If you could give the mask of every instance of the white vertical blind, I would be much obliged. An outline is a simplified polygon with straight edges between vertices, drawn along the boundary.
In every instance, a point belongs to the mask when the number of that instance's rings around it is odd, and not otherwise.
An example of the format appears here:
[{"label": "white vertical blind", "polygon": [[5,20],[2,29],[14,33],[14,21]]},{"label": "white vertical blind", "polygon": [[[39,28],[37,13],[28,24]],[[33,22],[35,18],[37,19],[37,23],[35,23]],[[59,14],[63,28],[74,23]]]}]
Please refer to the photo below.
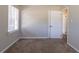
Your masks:
[{"label": "white vertical blind", "polygon": [[8,32],[12,32],[13,31],[18,30],[18,26],[19,22],[18,24],[19,20],[19,11],[16,7],[12,6],[8,6]]}]

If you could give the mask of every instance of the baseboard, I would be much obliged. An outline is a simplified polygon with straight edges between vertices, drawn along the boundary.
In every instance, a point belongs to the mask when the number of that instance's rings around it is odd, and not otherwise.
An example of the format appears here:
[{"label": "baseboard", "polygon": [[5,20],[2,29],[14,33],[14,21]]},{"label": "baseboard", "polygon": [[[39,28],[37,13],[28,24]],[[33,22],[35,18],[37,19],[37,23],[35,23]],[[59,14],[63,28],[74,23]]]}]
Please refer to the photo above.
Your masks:
[{"label": "baseboard", "polygon": [[20,39],[38,39],[45,38],[43,39],[48,38],[50,37],[20,37]]},{"label": "baseboard", "polygon": [[71,44],[67,42],[67,44],[71,47],[76,51],[79,53],[79,50],[76,48]]},{"label": "baseboard", "polygon": [[61,39],[59,38],[55,38],[43,37],[20,37],[20,39]]},{"label": "baseboard", "polygon": [[10,47],[16,42],[20,39],[17,39],[9,45],[0,52],[1,53],[3,53]]}]

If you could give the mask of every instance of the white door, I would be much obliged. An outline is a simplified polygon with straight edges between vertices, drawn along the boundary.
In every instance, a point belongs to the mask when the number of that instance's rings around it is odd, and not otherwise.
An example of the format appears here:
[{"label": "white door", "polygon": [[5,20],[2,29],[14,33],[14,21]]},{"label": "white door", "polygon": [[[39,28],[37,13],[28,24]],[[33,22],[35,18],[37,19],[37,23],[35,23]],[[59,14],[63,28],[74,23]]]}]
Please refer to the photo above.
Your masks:
[{"label": "white door", "polygon": [[62,30],[63,30],[62,26],[63,22],[63,18],[62,13],[61,11],[56,11],[52,10],[54,11],[50,11],[50,15],[48,16],[50,16],[49,21],[49,37],[52,38],[61,38],[63,36],[61,36],[63,32]]}]

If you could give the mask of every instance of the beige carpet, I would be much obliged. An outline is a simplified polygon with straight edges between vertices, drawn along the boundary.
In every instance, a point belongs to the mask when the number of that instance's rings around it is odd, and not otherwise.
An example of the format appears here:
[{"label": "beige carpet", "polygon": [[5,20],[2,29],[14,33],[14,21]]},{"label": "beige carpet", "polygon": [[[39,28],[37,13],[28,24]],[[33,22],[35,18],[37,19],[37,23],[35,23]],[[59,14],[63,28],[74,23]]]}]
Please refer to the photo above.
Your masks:
[{"label": "beige carpet", "polygon": [[4,52],[7,53],[75,53],[76,51],[67,45],[66,42],[60,39],[21,39],[18,41],[6,51]]}]

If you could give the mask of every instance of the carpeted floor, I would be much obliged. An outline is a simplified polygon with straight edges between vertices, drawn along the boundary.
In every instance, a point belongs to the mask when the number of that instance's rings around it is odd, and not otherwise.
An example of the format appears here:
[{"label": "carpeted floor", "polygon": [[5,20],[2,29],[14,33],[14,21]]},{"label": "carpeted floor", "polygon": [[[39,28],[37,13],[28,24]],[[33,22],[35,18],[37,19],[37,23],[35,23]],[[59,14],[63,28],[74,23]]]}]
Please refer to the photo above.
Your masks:
[{"label": "carpeted floor", "polygon": [[15,44],[5,51],[5,53],[76,53],[76,51],[69,46],[68,46],[66,42],[60,39],[20,39],[20,40],[15,43]]}]

